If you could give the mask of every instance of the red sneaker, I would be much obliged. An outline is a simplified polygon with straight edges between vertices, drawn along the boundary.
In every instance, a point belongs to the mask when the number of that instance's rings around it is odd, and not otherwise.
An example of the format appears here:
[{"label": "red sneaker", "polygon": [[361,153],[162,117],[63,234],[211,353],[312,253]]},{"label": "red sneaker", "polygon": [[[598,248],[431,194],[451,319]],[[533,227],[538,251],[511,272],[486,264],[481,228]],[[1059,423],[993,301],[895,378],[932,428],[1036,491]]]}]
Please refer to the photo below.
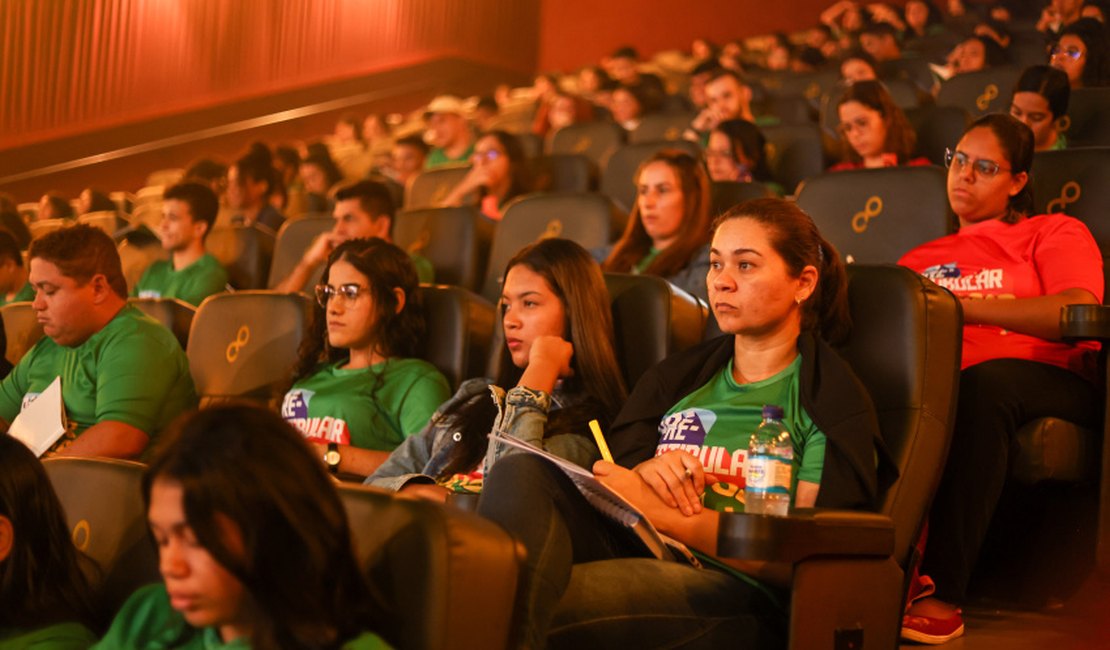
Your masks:
[{"label": "red sneaker", "polygon": [[933,617],[904,615],[901,630],[901,639],[922,644],[938,645],[963,635],[965,629],[960,610],[956,610],[950,617],[942,619]]}]

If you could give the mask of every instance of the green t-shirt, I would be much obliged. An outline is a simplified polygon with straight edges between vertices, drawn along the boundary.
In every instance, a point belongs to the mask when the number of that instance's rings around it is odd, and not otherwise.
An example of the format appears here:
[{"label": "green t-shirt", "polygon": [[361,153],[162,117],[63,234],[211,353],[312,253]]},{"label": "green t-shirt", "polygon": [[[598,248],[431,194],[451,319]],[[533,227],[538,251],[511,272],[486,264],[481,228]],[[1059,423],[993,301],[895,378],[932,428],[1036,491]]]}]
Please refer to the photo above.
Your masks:
[{"label": "green t-shirt", "polygon": [[703,499],[705,506],[723,512],[742,512],[744,507],[744,469],[750,436],[762,420],[761,412],[764,405],[778,405],[784,409],[784,424],[791,433],[794,450],[793,488],[799,479],[820,484],[826,439],[800,405],[798,381],[801,361],[800,355],[783,371],[764,380],[743,385],[737,384],[732,376],[733,366],[732,360],[707,383],[682,399],[669,410],[660,423],[657,455],[676,449],[688,451],[699,458],[705,471],[718,477],[721,481],[706,488]]},{"label": "green t-shirt", "polygon": [[228,275],[222,265],[210,254],[206,254],[181,270],[174,270],[172,260],[162,260],[155,262],[148,268],[132,291],[133,297],[148,298],[176,298],[196,306],[209,296],[226,290]]},{"label": "green t-shirt", "polygon": [[35,296],[35,291],[32,285],[28,282],[21,287],[19,291],[14,294],[11,300],[6,299],[6,297],[0,294],[0,306],[18,302],[29,302],[34,300]]},{"label": "green t-shirt", "polygon": [[311,375],[296,382],[283,399],[282,416],[301,431],[306,438],[321,443],[332,442],[376,451],[392,451],[408,437],[421,431],[437,408],[451,396],[447,381],[435,367],[423,360],[396,358],[361,369],[347,369],[339,367],[343,362],[323,365]]},{"label": "green t-shirt", "polygon": [[419,254],[410,252],[409,256],[416,270],[419,282],[423,284],[430,284],[435,282],[435,270],[431,261]]},{"label": "green t-shirt", "polygon": [[637,262],[633,269],[635,274],[642,274],[651,265],[661,252],[661,250],[652,247],[646,255]]},{"label": "green t-shirt", "polygon": [[85,650],[94,644],[96,639],[92,632],[82,624],[73,622],[66,622],[52,625],[31,631],[19,630],[0,630],[0,648],[7,650]]},{"label": "green t-shirt", "polygon": [[431,150],[426,158],[425,169],[429,170],[441,166],[455,164],[467,164],[474,152],[475,144],[473,141],[467,148],[462,155],[456,158],[452,158],[448,157],[444,149],[438,147]]},{"label": "green t-shirt", "polygon": [[[125,602],[104,637],[92,648],[100,650],[118,650],[128,648],[147,650],[173,649],[178,650],[249,650],[251,646],[248,639],[240,638],[230,642],[223,642],[216,628],[192,628],[181,614],[172,608],[164,584],[158,583],[140,588]],[[344,650],[387,650],[391,647],[374,634],[366,632],[340,646]]]},{"label": "green t-shirt", "polygon": [[0,384],[0,416],[10,424],[25,404],[42,392],[56,377],[61,376],[62,396],[73,437],[78,436],[91,426],[102,421],[119,421],[135,427],[153,437],[180,413],[196,405],[197,399],[186,356],[177,340],[169,330],[131,305],[125,305],[112,320],[83,343],[75,347],[61,346],[48,336],[40,339]]}]

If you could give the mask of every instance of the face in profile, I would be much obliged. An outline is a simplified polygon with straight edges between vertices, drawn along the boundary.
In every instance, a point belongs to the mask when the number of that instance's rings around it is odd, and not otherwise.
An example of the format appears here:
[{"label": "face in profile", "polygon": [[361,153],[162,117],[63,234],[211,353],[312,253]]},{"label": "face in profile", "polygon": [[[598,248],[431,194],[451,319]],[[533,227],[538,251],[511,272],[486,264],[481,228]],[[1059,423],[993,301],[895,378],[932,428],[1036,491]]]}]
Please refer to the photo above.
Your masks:
[{"label": "face in profile", "polygon": [[653,247],[660,250],[671,244],[678,236],[684,216],[685,208],[685,198],[675,170],[664,161],[656,161],[644,166],[637,180],[637,204],[642,225],[653,243]]},{"label": "face in profile", "polygon": [[566,338],[567,314],[563,303],[543,276],[522,264],[517,264],[507,272],[500,302],[505,339],[513,364],[519,368],[525,368],[528,364],[532,344],[539,336],[554,336]]},{"label": "face in profile", "polygon": [[97,294],[94,285],[96,278],[82,284],[63,274],[57,265],[42,258],[31,258],[28,279],[36,291],[32,306],[44,333],[60,345],[72,347],[79,345],[95,332],[90,327],[88,316],[97,301]]},{"label": "face in profile", "polygon": [[848,101],[837,107],[840,120],[839,130],[848,143],[863,160],[879,156],[884,153],[884,146],[887,134],[887,124],[880,112],[858,101]]},{"label": "face in profile", "polygon": [[1087,48],[1082,39],[1073,34],[1065,34],[1060,39],[1057,45],[1052,48],[1050,55],[1050,65],[1066,73],[1071,87],[1076,88],[1083,86],[1082,78],[1087,56]]}]

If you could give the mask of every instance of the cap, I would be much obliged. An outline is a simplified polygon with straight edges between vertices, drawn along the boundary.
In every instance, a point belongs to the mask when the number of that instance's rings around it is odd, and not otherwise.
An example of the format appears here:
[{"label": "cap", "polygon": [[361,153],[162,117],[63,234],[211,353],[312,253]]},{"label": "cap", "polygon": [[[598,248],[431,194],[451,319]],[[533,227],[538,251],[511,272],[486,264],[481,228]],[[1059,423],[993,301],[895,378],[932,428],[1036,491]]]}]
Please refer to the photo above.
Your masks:
[{"label": "cap", "polygon": [[458,97],[451,95],[441,95],[433,99],[428,105],[424,113],[425,120],[432,115],[439,113],[460,115],[464,117],[467,111],[464,102]]}]

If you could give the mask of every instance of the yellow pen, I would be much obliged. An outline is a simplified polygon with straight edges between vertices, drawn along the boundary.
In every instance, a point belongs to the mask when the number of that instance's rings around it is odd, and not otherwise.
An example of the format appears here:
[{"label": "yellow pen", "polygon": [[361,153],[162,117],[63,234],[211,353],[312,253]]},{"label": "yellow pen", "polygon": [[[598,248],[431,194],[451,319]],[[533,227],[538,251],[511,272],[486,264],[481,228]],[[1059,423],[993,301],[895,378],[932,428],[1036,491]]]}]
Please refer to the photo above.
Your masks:
[{"label": "yellow pen", "polygon": [[603,459],[608,462],[613,462],[613,458],[606,442],[602,434],[598,421],[596,419],[589,421],[589,426],[594,437]]}]

